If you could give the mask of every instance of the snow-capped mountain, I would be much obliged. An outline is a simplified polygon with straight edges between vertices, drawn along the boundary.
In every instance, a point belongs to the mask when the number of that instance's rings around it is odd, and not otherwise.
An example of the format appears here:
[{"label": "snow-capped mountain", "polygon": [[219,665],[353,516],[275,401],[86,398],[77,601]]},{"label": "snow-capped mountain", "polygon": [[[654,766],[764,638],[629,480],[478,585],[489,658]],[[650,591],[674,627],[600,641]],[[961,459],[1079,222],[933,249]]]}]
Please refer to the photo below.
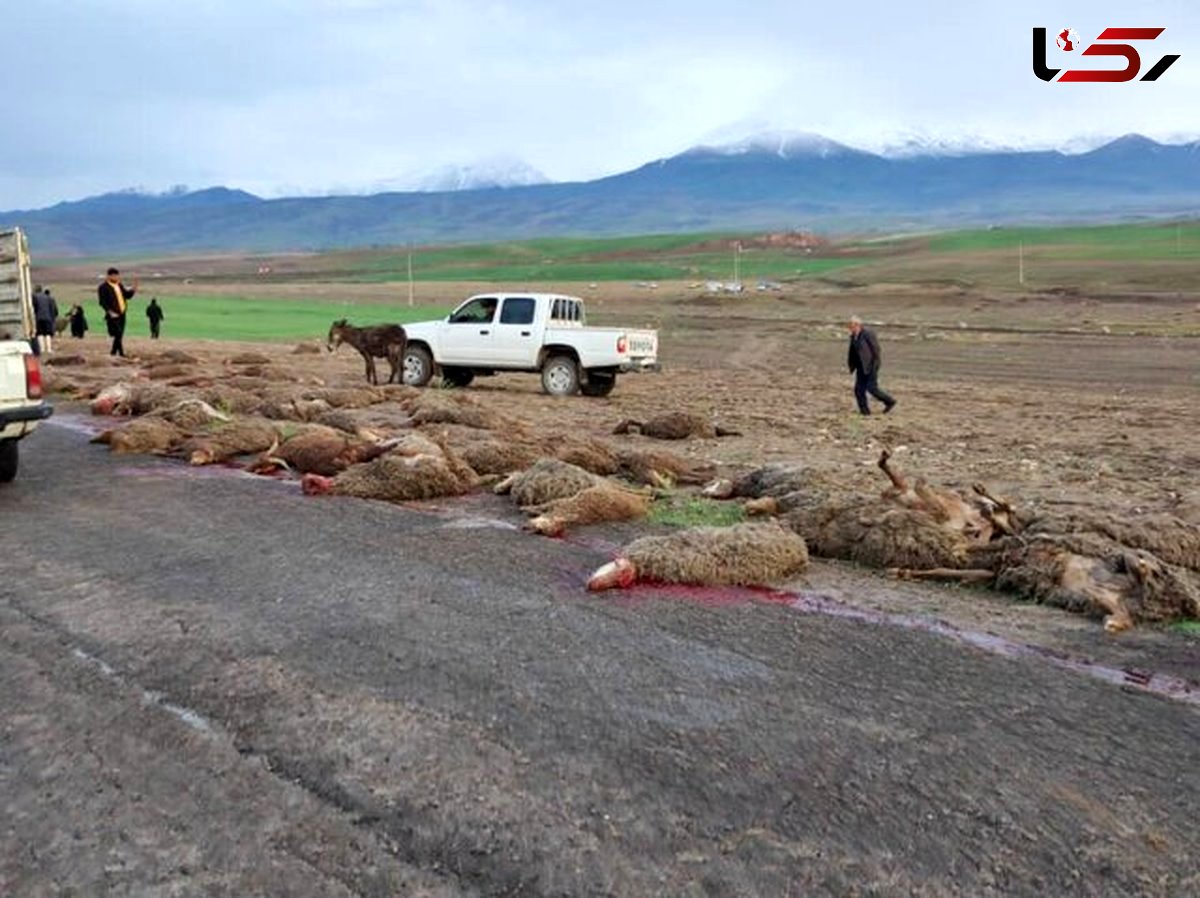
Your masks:
[{"label": "snow-capped mountain", "polygon": [[[875,132],[868,136],[844,136],[834,139],[816,133],[775,128],[758,123],[751,125],[738,123],[707,134],[691,151],[725,155],[741,155],[752,152],[776,154],[785,159],[812,156],[824,158],[849,153],[869,153],[889,159],[907,159],[931,157],[959,157],[975,155],[1057,151],[1067,155],[1086,154],[1120,139],[1120,134],[1087,134],[1056,140],[1037,138],[1001,138],[978,132],[931,131],[917,128]],[[1160,144],[1172,146],[1197,143],[1197,134],[1175,133],[1168,135],[1151,136]]]},{"label": "snow-capped mountain", "polygon": [[753,153],[771,153],[783,159],[811,156],[823,158],[853,152],[852,148],[818,134],[800,131],[773,130],[758,133],[727,142],[706,141],[695,147],[693,151],[732,156]]},{"label": "snow-capped mountain", "polygon": [[550,183],[550,179],[523,160],[510,157],[499,156],[464,164],[449,164],[417,177],[411,188],[419,192],[437,192],[495,188],[524,187]]}]

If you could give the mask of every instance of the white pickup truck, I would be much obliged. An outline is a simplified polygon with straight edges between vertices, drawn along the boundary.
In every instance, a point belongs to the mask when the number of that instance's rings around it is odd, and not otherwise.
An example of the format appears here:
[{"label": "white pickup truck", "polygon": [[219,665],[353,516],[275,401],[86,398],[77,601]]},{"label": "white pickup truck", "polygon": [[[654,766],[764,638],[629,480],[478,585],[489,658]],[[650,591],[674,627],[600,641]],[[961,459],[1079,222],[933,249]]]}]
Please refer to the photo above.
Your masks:
[{"label": "white pickup truck", "polygon": [[19,457],[18,443],[42,421],[51,415],[52,409],[43,399],[41,373],[37,357],[33,355],[30,342],[34,332],[29,256],[24,234],[18,229],[0,229],[0,483],[11,482],[17,474]]},{"label": "white pickup truck", "polygon": [[606,396],[613,390],[619,372],[657,370],[658,332],[586,326],[583,299],[558,294],[497,292],[469,297],[445,319],[405,325],[408,343],[404,361],[404,382],[424,387],[439,370],[445,384],[466,387],[475,377],[505,371],[540,372],[544,391],[552,395],[565,396],[580,392],[588,396]]}]

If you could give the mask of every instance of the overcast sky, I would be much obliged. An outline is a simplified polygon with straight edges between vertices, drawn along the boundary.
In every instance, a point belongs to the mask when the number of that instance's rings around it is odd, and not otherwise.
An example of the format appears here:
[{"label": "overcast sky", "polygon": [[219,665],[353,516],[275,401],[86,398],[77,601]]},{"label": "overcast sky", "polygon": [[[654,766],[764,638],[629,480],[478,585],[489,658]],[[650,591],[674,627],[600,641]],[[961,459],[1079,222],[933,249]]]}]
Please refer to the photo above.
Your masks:
[{"label": "overcast sky", "polygon": [[[1159,137],[1200,134],[1200,3],[1190,0],[1055,2],[1029,1],[711,2],[704,0],[596,0],[588,3],[494,0],[12,0],[3,10],[6,86],[0,92],[0,209],[27,208],[131,186],[160,190],[175,184],[237,186],[265,196],[361,189],[404,180],[443,165],[499,156],[519,157],[555,180],[583,179],[620,171],[681,151],[713,135],[764,126],[816,132],[870,149],[908,130],[935,136],[974,134],[1005,143],[1057,143],[1082,135],[1139,132]],[[1183,55],[1158,83],[1046,85],[1030,73],[1031,28],[1040,24],[1054,31],[1070,25],[1086,44],[1107,26],[1166,26],[1167,32],[1143,52],[1145,70],[1165,51]],[[1051,65],[1067,57],[1051,45]]]}]

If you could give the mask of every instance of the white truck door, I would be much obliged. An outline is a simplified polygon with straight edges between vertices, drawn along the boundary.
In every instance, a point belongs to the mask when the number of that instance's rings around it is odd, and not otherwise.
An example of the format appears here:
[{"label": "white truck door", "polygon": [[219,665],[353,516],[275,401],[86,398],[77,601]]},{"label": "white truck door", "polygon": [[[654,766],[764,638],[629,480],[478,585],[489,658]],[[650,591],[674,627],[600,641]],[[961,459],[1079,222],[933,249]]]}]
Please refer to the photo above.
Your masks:
[{"label": "white truck door", "polygon": [[541,333],[537,313],[537,299],[530,296],[507,296],[503,300],[494,330],[495,364],[517,368],[531,368],[535,366],[541,346]]},{"label": "white truck door", "polygon": [[495,338],[494,327],[498,301],[498,297],[475,297],[454,311],[440,329],[437,361],[442,364],[482,366],[495,363]]}]

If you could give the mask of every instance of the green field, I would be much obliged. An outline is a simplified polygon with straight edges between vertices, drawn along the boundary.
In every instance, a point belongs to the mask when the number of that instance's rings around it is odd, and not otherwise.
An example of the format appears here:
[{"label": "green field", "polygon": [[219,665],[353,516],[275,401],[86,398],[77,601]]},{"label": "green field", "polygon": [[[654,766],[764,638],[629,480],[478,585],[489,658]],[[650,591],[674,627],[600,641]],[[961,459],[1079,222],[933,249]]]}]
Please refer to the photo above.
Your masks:
[{"label": "green field", "polygon": [[[413,277],[419,281],[597,282],[611,281],[730,280],[734,273],[734,254],[729,245],[738,235],[687,234],[595,239],[552,239],[477,245],[417,248],[413,252]],[[778,279],[814,276],[856,263],[854,259],[820,257],[789,249],[762,249],[747,247],[739,258],[739,275],[744,282],[761,278]],[[408,255],[403,251],[354,254],[345,274],[355,282],[399,282],[407,279]]]},{"label": "green field", "polygon": [[[1200,281],[1200,221],[1081,227],[1019,227],[849,240],[808,250],[768,245],[755,234],[684,234],[595,239],[548,239],[466,246],[418,247],[412,252],[414,281],[427,284],[478,283],[480,291],[496,284],[530,288],[595,282],[609,285],[609,295],[665,302],[635,288],[637,282],[672,284],[675,299],[698,295],[707,280],[729,281],[734,277],[734,241],[742,241],[739,278],[751,291],[759,278],[850,291],[877,285],[961,290],[975,297],[1027,296],[1041,292],[1136,297],[1149,293],[1192,293]],[[402,247],[275,257],[226,257],[216,260],[141,262],[139,267],[166,270],[156,288],[166,313],[164,334],[170,337],[225,340],[300,340],[324,336],[332,320],[343,316],[359,324],[421,320],[444,315],[444,305],[412,308],[394,301],[394,285],[408,281],[408,252]],[[339,285],[351,285],[352,301],[307,299],[314,287],[336,297]],[[1178,315],[1158,323],[1162,333],[1193,332],[1190,323]],[[1142,314],[1132,307],[1112,329],[1142,327]],[[147,329],[140,302],[135,300],[130,334],[144,334]],[[449,305],[457,288],[437,287],[423,292]],[[274,269],[268,280],[255,274],[263,262]],[[83,265],[80,276],[94,277]]]},{"label": "green field", "polygon": [[[158,299],[164,310],[163,335],[172,338],[256,341],[295,340],[324,338],[332,321],[344,317],[354,324],[363,325],[390,322],[399,323],[441,317],[446,311],[437,307],[375,304],[354,305],[332,302],[262,299],[237,296],[194,296],[159,293]],[[144,316],[144,304],[136,298],[131,304],[129,333],[136,336],[148,333],[148,324]]]}]

